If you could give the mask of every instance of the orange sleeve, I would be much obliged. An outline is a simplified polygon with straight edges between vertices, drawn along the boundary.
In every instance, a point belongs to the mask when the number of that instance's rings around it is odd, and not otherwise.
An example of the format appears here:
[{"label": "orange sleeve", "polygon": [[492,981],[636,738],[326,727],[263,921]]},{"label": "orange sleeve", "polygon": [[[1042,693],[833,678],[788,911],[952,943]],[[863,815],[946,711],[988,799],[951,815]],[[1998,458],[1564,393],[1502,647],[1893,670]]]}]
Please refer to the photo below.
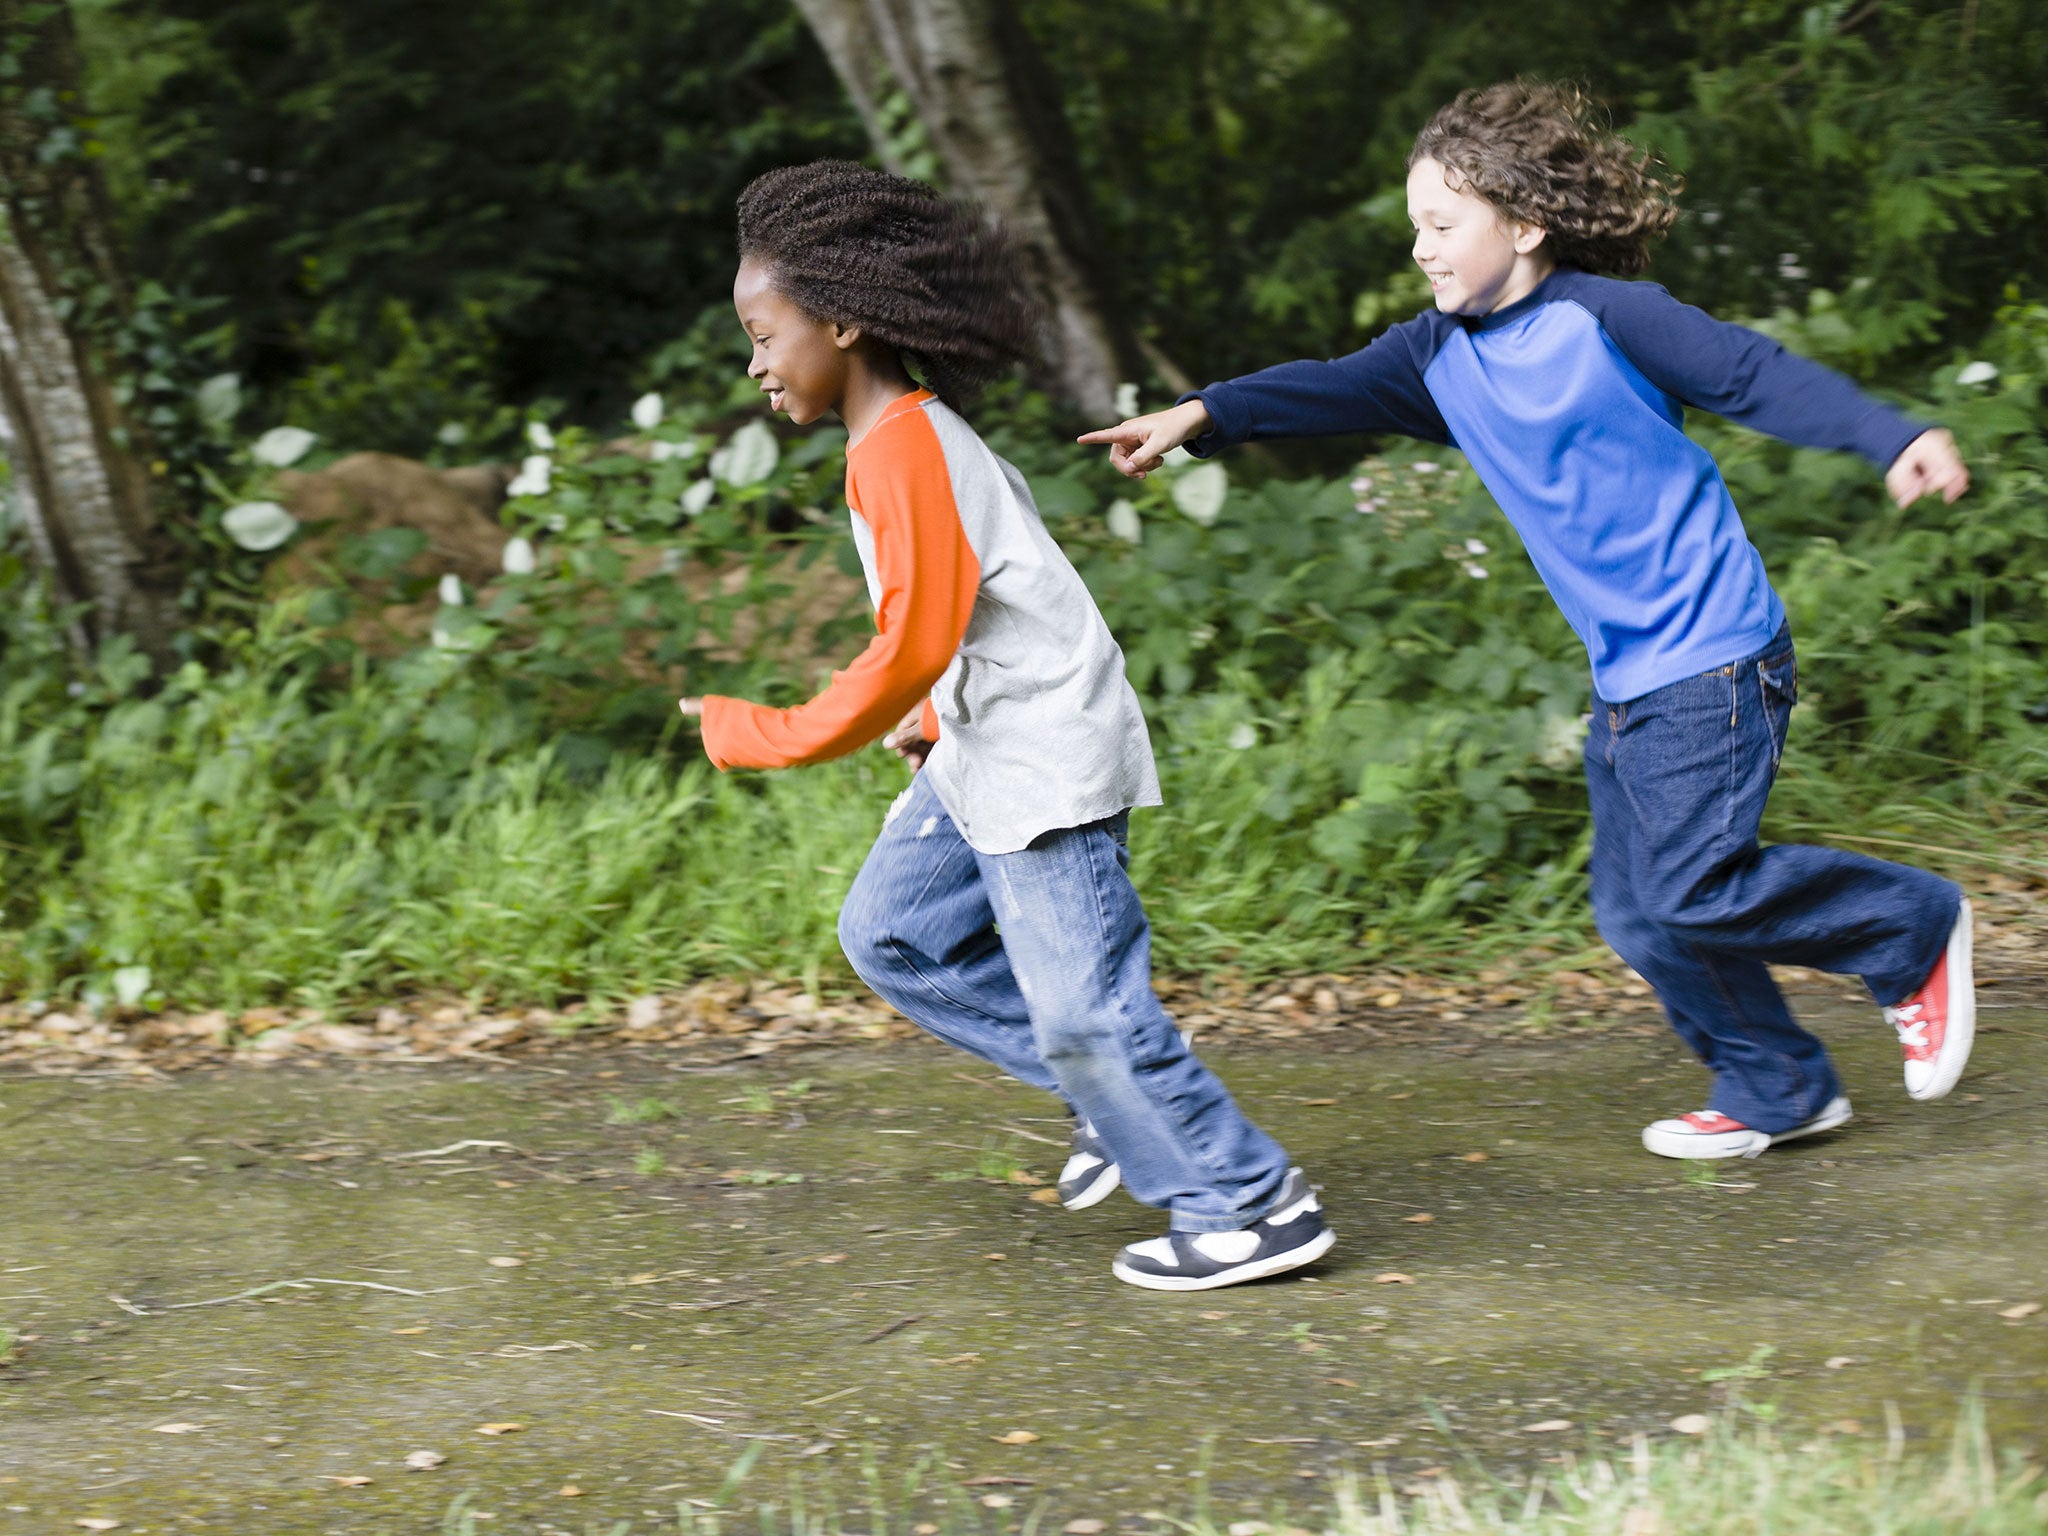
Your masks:
[{"label": "orange sleeve", "polygon": [[924,411],[911,407],[877,425],[849,459],[848,495],[870,528],[879,598],[876,614],[877,634],[866,649],[811,701],[791,709],[775,709],[724,696],[703,699],[702,736],[707,754],[719,769],[788,767],[828,760],[856,750],[894,728],[950,665],[965,632],[980,585],[979,563],[962,528],[941,443]]},{"label": "orange sleeve", "polygon": [[920,727],[924,741],[935,743],[940,739],[940,723],[931,700],[927,697],[922,704],[920,712]]}]

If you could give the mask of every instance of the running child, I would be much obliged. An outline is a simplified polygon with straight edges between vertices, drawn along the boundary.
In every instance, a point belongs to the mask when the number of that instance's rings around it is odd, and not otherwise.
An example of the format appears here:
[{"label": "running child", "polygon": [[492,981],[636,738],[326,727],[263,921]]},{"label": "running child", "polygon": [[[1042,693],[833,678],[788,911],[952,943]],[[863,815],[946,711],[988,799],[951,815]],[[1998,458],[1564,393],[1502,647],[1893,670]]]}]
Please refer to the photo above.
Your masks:
[{"label": "running child", "polygon": [[1077,1121],[1059,1193],[1070,1209],[1095,1204],[1118,1186],[1171,1214],[1166,1235],[1126,1246],[1111,1266],[1118,1279],[1157,1290],[1202,1290],[1276,1274],[1313,1262],[1335,1241],[1307,1179],[1191,1052],[1150,989],[1148,922],[1126,872],[1128,811],[1161,800],[1146,725],[1117,646],[1084,585],[1040,520],[1023,477],[982,442],[952,406],[1025,353],[1034,324],[1010,245],[978,215],[915,183],[842,161],[772,170],[741,194],[735,307],[754,348],[748,371],[777,411],[799,425],[835,414],[848,429],[846,495],[879,631],[863,653],[805,705],[779,710],[717,695],[680,704],[701,717],[704,749],[719,769],[788,767],[841,757],[885,735],[915,774],[890,811],[839,915],[840,943],[862,980],[927,1031],[1064,1100]]},{"label": "running child", "polygon": [[1682,431],[1685,406],[1699,407],[1802,446],[1858,452],[1879,468],[1900,507],[1931,491],[1955,501],[1969,478],[1949,432],[1909,420],[1761,335],[1679,303],[1660,286],[1594,274],[1638,274],[1675,217],[1674,194],[1641,151],[1600,128],[1586,95],[1569,86],[1521,81],[1464,92],[1432,118],[1412,147],[1406,186],[1416,262],[1429,279],[1435,306],[1340,360],[1289,362],[1185,396],[1173,408],[1088,434],[1125,474],[1143,478],[1178,444],[1200,457],[1242,441],[1340,433],[1397,433],[1461,449],[1520,534],[1542,578],[1589,652],[1594,698],[1584,761],[1593,817],[1592,899],[1601,934],[1655,989],[1673,1026],[1714,1074],[1707,1110],[1651,1123],[1642,1134],[1648,1151],[1683,1159],[1741,1156],[1843,1124],[1852,1112],[1822,1043],[1797,1024],[1765,966],[1776,962],[1860,975],[1898,1034],[1909,1095],[1937,1099],[1954,1087],[1970,1052],[1974,1020],[1970,907],[1954,884],[1920,870],[1831,849],[1756,841],[1796,698],[1796,659],[1786,617],[1713,459]]}]

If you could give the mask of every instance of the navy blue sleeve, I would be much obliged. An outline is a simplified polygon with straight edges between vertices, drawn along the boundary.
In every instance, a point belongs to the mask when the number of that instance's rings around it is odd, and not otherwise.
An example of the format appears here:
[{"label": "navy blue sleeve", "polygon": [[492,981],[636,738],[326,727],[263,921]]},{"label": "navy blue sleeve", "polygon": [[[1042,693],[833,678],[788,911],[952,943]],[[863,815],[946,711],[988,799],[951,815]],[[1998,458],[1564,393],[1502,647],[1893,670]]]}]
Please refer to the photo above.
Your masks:
[{"label": "navy blue sleeve", "polygon": [[1683,402],[1802,447],[1856,452],[1883,470],[1926,428],[1868,396],[1841,374],[1791,352],[1764,335],[1677,301],[1659,284],[1575,275],[1562,296],[1588,308],[1611,340],[1652,384]]},{"label": "navy blue sleeve", "polygon": [[1436,443],[1451,443],[1450,431],[1424,384],[1423,373],[1434,353],[1440,321],[1432,310],[1390,329],[1359,351],[1331,361],[1299,361],[1280,364],[1182,396],[1180,401],[1201,398],[1213,422],[1212,428],[1186,445],[1192,455],[1204,458],[1231,444],[1254,440],[1356,433],[1396,433]]}]

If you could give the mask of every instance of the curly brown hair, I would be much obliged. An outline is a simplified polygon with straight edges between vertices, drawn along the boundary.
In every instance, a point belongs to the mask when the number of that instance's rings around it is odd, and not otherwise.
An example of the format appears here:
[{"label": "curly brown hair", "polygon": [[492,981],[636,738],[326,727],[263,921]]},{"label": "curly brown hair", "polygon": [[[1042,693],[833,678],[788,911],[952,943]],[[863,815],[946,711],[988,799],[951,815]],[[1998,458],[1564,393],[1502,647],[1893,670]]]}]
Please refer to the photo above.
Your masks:
[{"label": "curly brown hair", "polygon": [[814,319],[856,326],[904,355],[934,393],[950,402],[966,401],[1032,351],[1037,318],[1023,283],[1017,248],[1002,229],[970,205],[950,201],[923,184],[844,160],[824,160],[770,171],[750,182],[738,200],[738,245],[741,256],[764,262],[776,289]]},{"label": "curly brown hair", "polygon": [[1410,168],[1425,157],[1444,167],[1454,188],[1467,187],[1511,220],[1542,227],[1557,261],[1595,272],[1633,275],[1648,268],[1651,247],[1674,223],[1683,179],[1611,129],[1597,103],[1583,89],[1569,83],[1521,80],[1464,91],[1434,115],[1418,136],[1407,162]]}]

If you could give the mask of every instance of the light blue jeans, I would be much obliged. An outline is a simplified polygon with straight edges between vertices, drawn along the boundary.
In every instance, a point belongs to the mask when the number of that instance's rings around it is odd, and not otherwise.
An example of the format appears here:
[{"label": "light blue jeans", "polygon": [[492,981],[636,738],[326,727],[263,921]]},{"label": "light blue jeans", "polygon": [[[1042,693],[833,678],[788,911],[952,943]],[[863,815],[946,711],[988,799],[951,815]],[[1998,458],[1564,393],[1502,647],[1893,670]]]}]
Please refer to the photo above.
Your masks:
[{"label": "light blue jeans", "polygon": [[1149,925],[1127,873],[1126,815],[1044,834],[1022,852],[982,855],[965,842],[921,774],[893,807],[839,914],[839,936],[846,955],[865,983],[926,1030],[1031,1085],[1059,1095],[1092,1125],[1117,1159],[1125,1187],[1141,1202],[1170,1210],[1173,1229],[1204,1233],[1242,1228],[1269,1213],[1290,1166],[1284,1150],[1243,1115],[1222,1083],[1193,1055],[1151,989]]}]

